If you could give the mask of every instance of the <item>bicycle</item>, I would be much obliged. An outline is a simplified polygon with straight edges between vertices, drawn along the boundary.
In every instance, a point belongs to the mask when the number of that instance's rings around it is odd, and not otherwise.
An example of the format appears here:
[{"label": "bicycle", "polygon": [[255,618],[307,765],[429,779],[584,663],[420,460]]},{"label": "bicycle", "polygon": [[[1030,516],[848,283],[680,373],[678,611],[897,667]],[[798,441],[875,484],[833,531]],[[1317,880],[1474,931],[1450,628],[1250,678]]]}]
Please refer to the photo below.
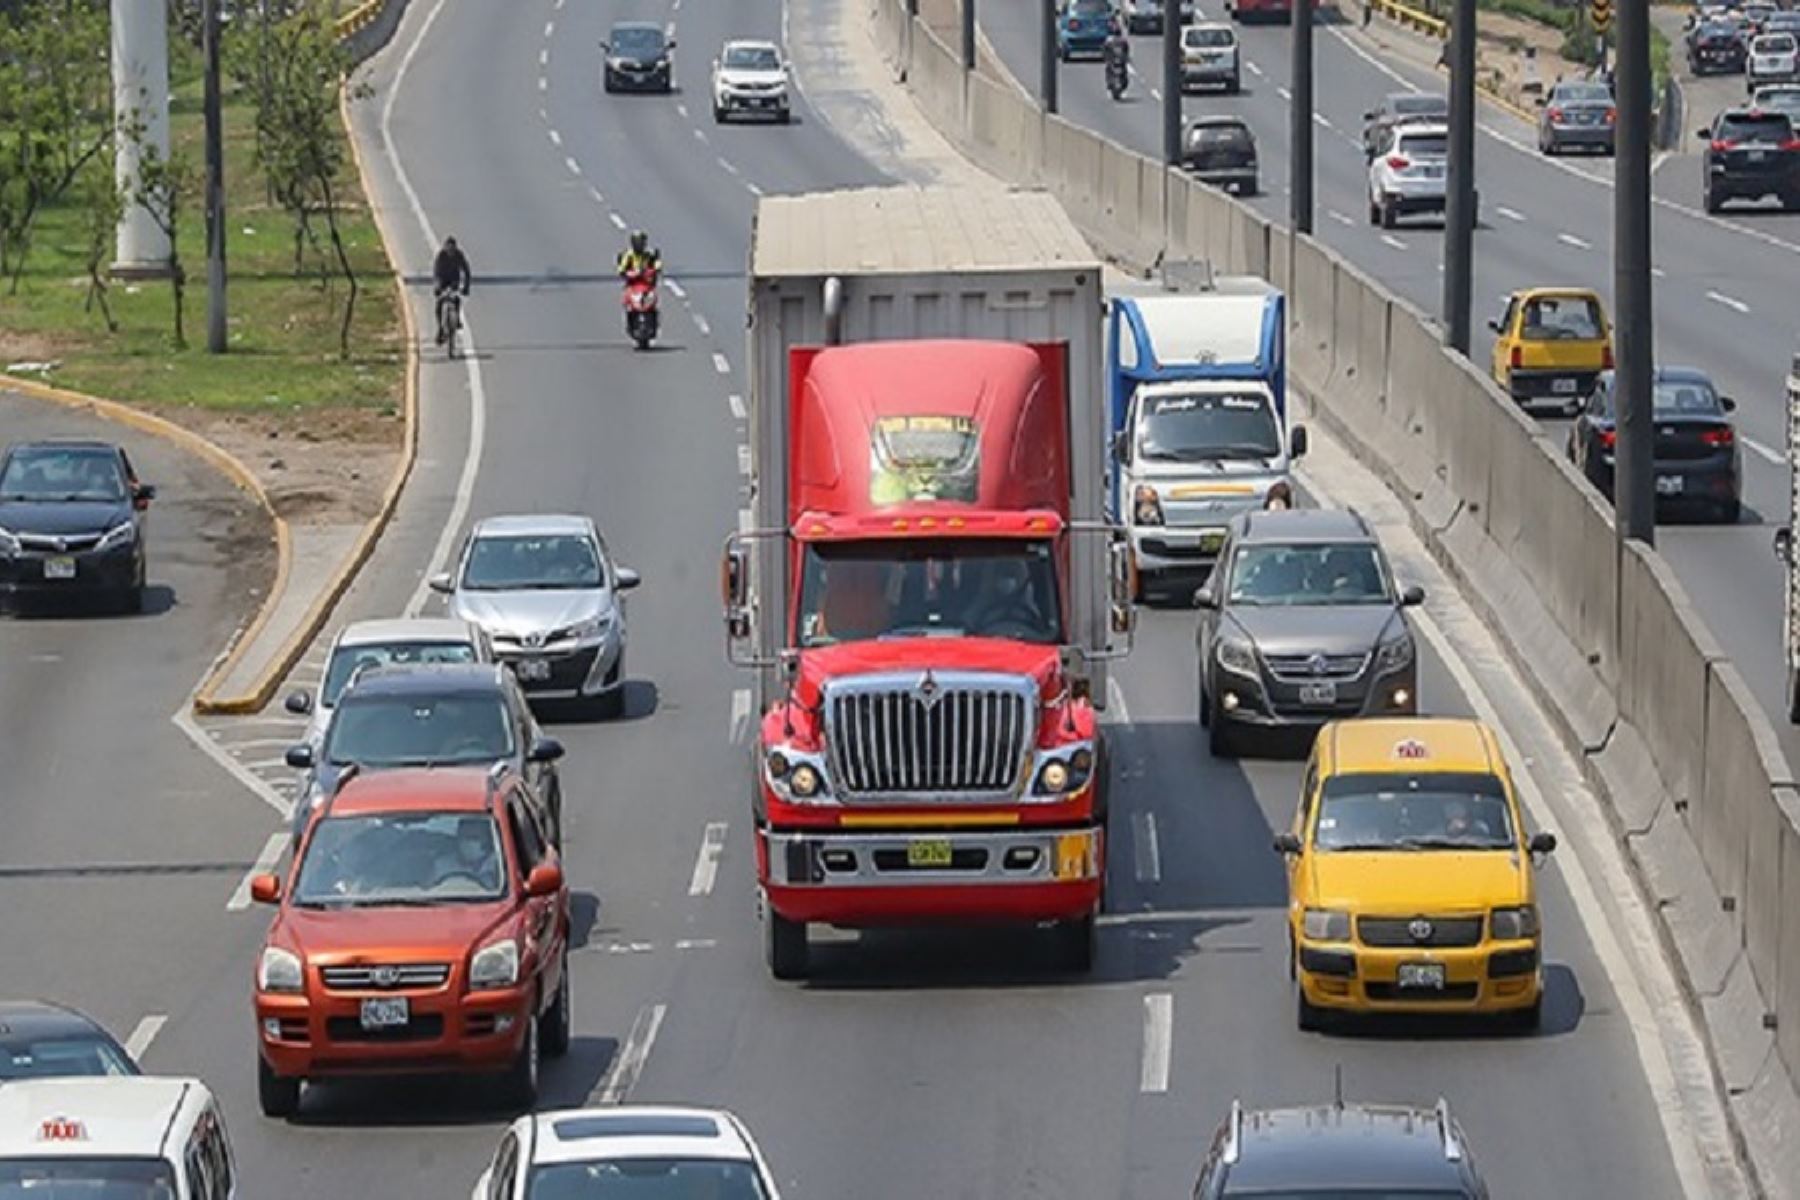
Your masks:
[{"label": "bicycle", "polygon": [[462,328],[462,293],[454,287],[440,292],[437,301],[437,318],[440,343],[445,345],[448,358],[454,359],[458,357],[458,345],[457,338]]}]

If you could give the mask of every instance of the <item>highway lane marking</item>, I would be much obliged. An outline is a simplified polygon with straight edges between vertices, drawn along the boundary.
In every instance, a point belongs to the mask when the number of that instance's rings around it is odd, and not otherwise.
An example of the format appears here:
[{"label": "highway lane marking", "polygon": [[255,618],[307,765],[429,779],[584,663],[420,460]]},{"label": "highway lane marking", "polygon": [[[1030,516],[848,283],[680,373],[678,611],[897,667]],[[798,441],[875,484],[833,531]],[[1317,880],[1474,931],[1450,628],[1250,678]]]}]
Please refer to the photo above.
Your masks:
[{"label": "highway lane marking", "polygon": [[608,212],[609,218],[616,228],[623,230],[627,228],[627,224],[620,214],[616,212]]},{"label": "highway lane marking", "polygon": [[1144,996],[1143,1051],[1140,1076],[1140,1090],[1145,1093],[1156,1094],[1166,1093],[1168,1089],[1172,1051],[1172,993],[1159,992]]},{"label": "highway lane marking", "polygon": [[156,1037],[167,1023],[168,1017],[162,1014],[151,1014],[144,1017],[139,1021],[125,1041],[124,1048],[131,1059],[139,1062]]},{"label": "highway lane marking", "polygon": [[1517,222],[1525,222],[1527,219],[1525,215],[1512,208],[1501,205],[1497,205],[1494,210],[1504,218]]},{"label": "highway lane marking", "polygon": [[1780,466],[1785,464],[1786,460],[1784,456],[1767,446],[1753,439],[1746,437],[1740,437],[1743,444],[1764,460],[1773,465]]},{"label": "highway lane marking", "polygon": [[590,184],[589,189],[590,197],[597,203],[604,205],[606,203],[604,194],[596,187]]},{"label": "highway lane marking", "polygon": [[1708,290],[1705,294],[1706,298],[1729,308],[1741,314],[1749,314],[1750,306],[1742,301],[1714,290]]},{"label": "highway lane marking", "polygon": [[1250,73],[1259,78],[1263,76],[1264,72],[1255,62],[1246,62],[1245,66]]},{"label": "highway lane marking", "polygon": [[256,876],[271,871],[280,858],[289,841],[289,834],[285,831],[271,834],[255,861],[244,875],[226,905],[227,911],[241,911],[248,908],[252,902],[250,892],[251,880]]},{"label": "highway lane marking", "polygon": [[286,820],[292,817],[293,803],[231,755],[193,719],[191,708],[192,700],[191,696],[171,717],[172,722],[200,751]]},{"label": "highway lane marking", "polygon": [[1160,881],[1160,856],[1155,817],[1153,813],[1143,812],[1135,815],[1133,823],[1135,874],[1138,883],[1155,883]]},{"label": "highway lane marking", "polygon": [[738,469],[740,474],[747,476],[751,473],[751,453],[748,445],[740,444],[737,448]]},{"label": "highway lane marking", "polygon": [[1663,268],[1653,266],[1651,269],[1651,273],[1653,277],[1658,279],[1666,277],[1666,273]]},{"label": "highway lane marking", "polygon": [[1121,686],[1116,676],[1109,676],[1107,686],[1109,704],[1117,713],[1117,724],[1130,724],[1131,720],[1128,706]]},{"label": "highway lane marking", "polygon": [[740,394],[733,393],[728,395],[727,402],[734,419],[739,420],[745,420],[747,416],[743,398]]},{"label": "highway lane marking", "polygon": [[[741,742],[747,732],[752,708],[752,698],[749,690],[740,688],[732,692],[729,728],[729,738],[732,743]],[[748,510],[740,510],[740,517],[748,516]],[[740,519],[740,530],[744,525]]]},{"label": "highway lane marking", "polygon": [[540,51],[540,66],[547,67],[549,59],[549,50],[546,48]]},{"label": "highway lane marking", "polygon": [[538,110],[538,114],[541,120],[548,124],[548,116],[547,109],[541,106]]},{"label": "highway lane marking", "polygon": [[286,767],[285,757],[281,758],[253,760],[243,764],[250,771],[261,773]]},{"label": "highway lane marking", "polygon": [[1393,235],[1384,233],[1380,236],[1380,240],[1385,244],[1397,250],[1404,251],[1407,249],[1407,243]]},{"label": "highway lane marking", "polygon": [[548,82],[546,77],[540,76],[537,81],[539,92],[547,92],[548,88]]},{"label": "highway lane marking", "polygon": [[1278,86],[1276,90],[1282,100],[1291,102],[1292,94],[1290,90],[1285,86]]},{"label": "highway lane marking", "polygon": [[718,165],[728,173],[734,175],[739,175],[738,168],[723,156],[717,158]]},{"label": "highway lane marking", "polygon": [[740,533],[749,533],[753,527],[753,516],[749,508],[739,508],[738,513],[738,528]]},{"label": "highway lane marking", "polygon": [[1578,249],[1592,249],[1591,244],[1579,237],[1565,232],[1560,232],[1557,239],[1562,243]]},{"label": "highway lane marking", "polygon": [[1316,110],[1313,115],[1314,122],[1319,126],[1328,130],[1333,128],[1330,120]]},{"label": "highway lane marking", "polygon": [[1354,220],[1347,215],[1335,209],[1328,209],[1327,214],[1329,218],[1345,226],[1352,226],[1355,224]]},{"label": "highway lane marking", "polygon": [[697,329],[703,336],[710,336],[710,324],[704,316],[696,312],[692,314],[692,318]]},{"label": "highway lane marking", "polygon": [[706,826],[690,882],[689,897],[705,896],[711,893],[716,881],[718,867],[725,841],[728,825],[724,822],[710,822]]},{"label": "highway lane marking", "polygon": [[554,20],[546,22],[544,29],[544,38],[547,40],[553,37],[554,29]]},{"label": "highway lane marking", "polygon": [[552,128],[548,132],[548,137],[552,144],[558,147],[562,146],[562,137],[557,129]]},{"label": "highway lane marking", "polygon": [[688,115],[687,109],[685,103],[677,102],[675,106],[677,112],[679,116],[685,119]]},{"label": "highway lane marking", "polygon": [[728,374],[730,371],[730,365],[728,360],[723,353],[715,352],[712,356],[713,364],[717,373],[722,374]]},{"label": "highway lane marking", "polygon": [[641,1009],[612,1069],[608,1072],[598,1096],[599,1103],[606,1105],[617,1105],[627,1098],[641,1075],[665,1016],[667,1008],[666,1004],[656,1004]]},{"label": "highway lane marking", "polygon": [[571,173],[580,176],[582,173],[582,169],[577,161],[570,155],[565,158],[565,163]]},{"label": "highway lane marking", "polygon": [[275,746],[285,747],[293,745],[297,735],[291,735],[286,737],[268,738],[253,738],[233,741],[228,744],[228,752],[239,756],[253,749]]},{"label": "highway lane marking", "polygon": [[665,283],[671,293],[679,299],[685,299],[687,294],[680,283],[676,280],[671,278]]},{"label": "highway lane marking", "polygon": [[755,196],[760,197],[764,194],[762,189],[753,182],[747,182],[745,187]]},{"label": "highway lane marking", "polygon": [[696,140],[704,143],[708,140],[704,131],[696,126],[691,132]]},{"label": "highway lane marking", "polygon": [[679,939],[674,943],[674,948],[679,951],[687,950],[716,948],[718,944],[717,939],[705,938]]}]

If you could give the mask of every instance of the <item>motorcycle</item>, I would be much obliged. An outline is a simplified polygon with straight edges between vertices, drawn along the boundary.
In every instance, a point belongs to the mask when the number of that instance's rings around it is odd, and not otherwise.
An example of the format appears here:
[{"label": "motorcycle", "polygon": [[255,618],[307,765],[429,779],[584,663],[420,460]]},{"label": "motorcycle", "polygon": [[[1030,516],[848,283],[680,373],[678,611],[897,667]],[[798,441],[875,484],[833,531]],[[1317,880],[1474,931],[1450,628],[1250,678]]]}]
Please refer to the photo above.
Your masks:
[{"label": "motorcycle", "polygon": [[640,350],[647,350],[657,335],[659,325],[657,284],[659,277],[659,269],[652,267],[626,273],[622,301],[625,312],[627,332]]},{"label": "motorcycle", "polygon": [[1128,66],[1122,58],[1110,58],[1106,64],[1106,86],[1111,97],[1115,102],[1122,98],[1126,90],[1128,82]]}]

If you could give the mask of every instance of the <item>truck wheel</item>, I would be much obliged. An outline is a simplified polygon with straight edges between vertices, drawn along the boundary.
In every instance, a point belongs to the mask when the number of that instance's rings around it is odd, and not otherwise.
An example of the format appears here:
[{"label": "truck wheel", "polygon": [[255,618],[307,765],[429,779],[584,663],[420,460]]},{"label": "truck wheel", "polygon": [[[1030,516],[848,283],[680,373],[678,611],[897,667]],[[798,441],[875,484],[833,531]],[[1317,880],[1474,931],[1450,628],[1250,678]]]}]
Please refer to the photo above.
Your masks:
[{"label": "truck wheel", "polygon": [[1055,929],[1060,959],[1065,968],[1073,972],[1085,974],[1092,970],[1097,954],[1098,927],[1095,914],[1090,913],[1082,917],[1058,923]]},{"label": "truck wheel", "polygon": [[258,1054],[258,1096],[261,1109],[265,1116],[273,1118],[290,1118],[298,1109],[302,1086],[302,1080],[296,1077],[286,1077],[276,1074],[268,1061]]},{"label": "truck wheel", "polygon": [[807,972],[809,949],[806,923],[791,921],[779,915],[765,901],[764,923],[765,957],[772,976],[779,980],[802,980]]}]

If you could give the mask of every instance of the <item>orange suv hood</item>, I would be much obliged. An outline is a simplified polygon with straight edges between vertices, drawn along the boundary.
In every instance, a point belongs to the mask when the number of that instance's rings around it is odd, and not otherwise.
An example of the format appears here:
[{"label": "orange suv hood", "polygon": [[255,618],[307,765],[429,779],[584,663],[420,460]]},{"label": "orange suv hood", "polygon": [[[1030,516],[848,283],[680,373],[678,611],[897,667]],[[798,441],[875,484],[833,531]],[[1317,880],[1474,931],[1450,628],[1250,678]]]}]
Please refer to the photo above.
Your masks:
[{"label": "orange suv hood", "polygon": [[328,965],[345,965],[405,962],[446,962],[459,969],[469,955],[495,936],[516,909],[510,901],[478,904],[450,904],[427,907],[376,907],[333,910],[289,907],[270,942],[291,947],[305,955],[308,961]]}]

